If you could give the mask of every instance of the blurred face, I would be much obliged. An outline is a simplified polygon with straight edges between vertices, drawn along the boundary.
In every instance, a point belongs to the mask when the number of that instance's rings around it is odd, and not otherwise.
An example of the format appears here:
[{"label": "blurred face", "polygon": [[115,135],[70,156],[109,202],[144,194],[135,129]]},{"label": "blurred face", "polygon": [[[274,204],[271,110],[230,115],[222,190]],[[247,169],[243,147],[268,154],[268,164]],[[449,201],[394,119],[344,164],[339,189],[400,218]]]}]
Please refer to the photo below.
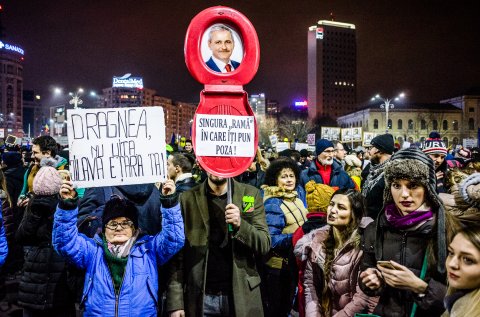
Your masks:
[{"label": "blurred face", "polygon": [[371,146],[368,150],[368,154],[372,163],[376,164],[380,163],[380,160],[381,156],[380,152],[375,146]]},{"label": "blurred face", "polygon": [[118,217],[111,220],[106,224],[105,229],[105,236],[107,241],[113,244],[123,244],[131,238],[133,234],[133,224],[128,218],[124,217]]},{"label": "blurred face", "polygon": [[434,161],[435,169],[436,169],[444,162],[446,155],[438,153],[434,153],[436,154],[429,154],[428,156]]},{"label": "blurred face", "polygon": [[230,60],[230,56],[232,55],[234,47],[234,42],[232,36],[230,32],[226,30],[219,30],[211,33],[211,39],[208,43],[208,45],[211,50],[214,57],[222,61],[227,64]]},{"label": "blurred face", "polygon": [[292,169],[288,168],[283,168],[280,172],[277,179],[277,186],[283,189],[290,191],[294,190],[295,188],[296,181],[295,174]]},{"label": "blurred face", "polygon": [[169,156],[167,162],[167,173],[169,177],[169,178],[175,180],[177,176],[177,170],[173,163],[173,156]]},{"label": "blurred face", "polygon": [[337,143],[335,150],[336,150],[335,155],[338,160],[344,160],[344,159],[346,155],[346,151],[341,143]]},{"label": "blurred face", "polygon": [[185,151],[187,152],[191,152],[193,148],[192,143],[188,142],[186,142],[184,148]]},{"label": "blurred face", "polygon": [[42,158],[46,158],[51,157],[51,155],[50,151],[46,151],[42,152],[39,145],[34,145],[36,144],[32,145],[32,157],[34,160],[35,164],[39,165]]},{"label": "blurred face", "polygon": [[333,159],[335,152],[334,148],[332,147],[328,147],[330,148],[327,148],[321,153],[317,156],[318,161],[323,165],[332,165],[333,163]]},{"label": "blurred face", "polygon": [[394,202],[396,206],[402,213],[404,215],[408,214],[416,210],[424,203],[425,199],[425,188],[420,184],[403,179],[392,181],[391,188],[391,192]]},{"label": "blurred face", "polygon": [[220,186],[226,183],[228,179],[217,176],[213,175],[214,174],[207,173],[208,179],[211,184],[218,186]]},{"label": "blurred face", "polygon": [[332,226],[338,228],[342,228],[348,226],[352,220],[352,214],[351,205],[347,195],[338,194],[333,196],[327,209],[327,223]]},{"label": "blurred face", "polygon": [[448,255],[446,261],[446,267],[448,274],[448,279],[449,285],[457,289],[474,289],[480,287],[480,252],[462,233],[458,233],[453,239],[448,248]]}]

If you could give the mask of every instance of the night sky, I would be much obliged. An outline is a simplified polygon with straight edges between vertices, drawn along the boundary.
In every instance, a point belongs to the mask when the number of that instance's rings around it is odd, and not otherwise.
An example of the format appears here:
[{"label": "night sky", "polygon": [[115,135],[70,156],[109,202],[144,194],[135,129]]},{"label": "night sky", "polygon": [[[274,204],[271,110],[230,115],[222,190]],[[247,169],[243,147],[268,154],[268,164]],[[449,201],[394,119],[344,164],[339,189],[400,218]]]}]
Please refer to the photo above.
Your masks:
[{"label": "night sky", "polygon": [[473,86],[480,86],[480,26],[475,1],[436,1],[340,0],[318,1],[311,0],[245,1],[195,1],[90,0],[86,1],[58,0],[3,0],[4,13],[2,19],[8,41],[25,49],[24,88],[50,94],[49,89],[57,84],[71,91],[79,87],[98,90],[111,86],[112,76],[120,76],[127,73],[143,77],[145,86],[157,90],[157,94],[180,101],[197,102],[202,86],[191,77],[184,63],[183,47],[186,30],[192,18],[203,9],[217,5],[229,6],[245,14],[256,28],[261,48],[260,68],[254,80],[244,88],[249,94],[263,92],[270,98],[278,100],[283,106],[307,97],[307,28],[321,19],[328,19],[332,11],[336,21],[356,24],[357,33],[358,75],[357,102],[365,101],[378,92],[388,98],[404,90],[411,102],[435,102],[461,93]]}]

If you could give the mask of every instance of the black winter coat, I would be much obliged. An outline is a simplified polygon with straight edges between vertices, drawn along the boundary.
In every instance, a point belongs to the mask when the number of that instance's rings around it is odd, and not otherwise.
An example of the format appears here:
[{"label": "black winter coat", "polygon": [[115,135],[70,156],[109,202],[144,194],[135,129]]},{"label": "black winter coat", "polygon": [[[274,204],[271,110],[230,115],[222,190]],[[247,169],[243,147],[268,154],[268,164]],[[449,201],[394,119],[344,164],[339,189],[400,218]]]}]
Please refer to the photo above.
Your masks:
[{"label": "black winter coat", "polygon": [[[401,231],[389,226],[383,212],[376,221],[372,223],[365,229],[364,240],[362,244],[363,252],[363,258],[360,270],[364,271],[368,268],[375,268],[377,260],[393,260],[409,269],[419,277],[427,247],[431,242],[433,234],[432,230],[433,220],[426,223],[414,231]],[[413,292],[394,288],[387,285],[376,291],[372,291],[359,281],[360,288],[369,296],[381,295],[374,313],[383,317],[406,317],[410,316],[413,303],[417,302],[418,306],[415,317],[432,317],[439,316],[445,311],[443,300],[446,294],[446,275],[438,272],[436,263],[429,263],[425,281],[428,285],[424,298],[416,297]],[[375,243],[377,237],[382,249],[375,254]]]},{"label": "black winter coat", "polygon": [[71,308],[74,304],[73,297],[69,289],[67,282],[67,265],[63,258],[53,250],[52,243],[53,216],[58,202],[57,195],[50,196],[37,196],[30,200],[21,223],[17,231],[16,236],[17,241],[25,246],[25,261],[22,275],[19,287],[18,302],[21,306],[37,310],[43,310],[53,308]]}]

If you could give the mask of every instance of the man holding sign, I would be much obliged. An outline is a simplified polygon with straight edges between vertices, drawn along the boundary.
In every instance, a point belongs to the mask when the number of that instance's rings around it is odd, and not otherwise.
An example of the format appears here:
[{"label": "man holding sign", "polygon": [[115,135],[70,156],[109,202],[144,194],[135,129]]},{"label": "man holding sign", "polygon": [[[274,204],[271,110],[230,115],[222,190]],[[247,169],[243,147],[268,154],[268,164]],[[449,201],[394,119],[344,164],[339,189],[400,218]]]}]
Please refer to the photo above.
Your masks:
[{"label": "man holding sign", "polygon": [[[173,261],[170,282],[167,289],[167,309],[171,316],[195,316],[214,315],[223,316],[263,316],[260,289],[260,277],[255,266],[256,259],[269,251],[271,241],[266,222],[264,206],[259,190],[251,186],[232,181],[232,204],[227,204],[227,179],[208,174],[208,178],[204,183],[180,195],[180,201],[185,223],[185,233],[187,241],[184,248]],[[228,225],[232,226],[234,232],[228,233]]]}]

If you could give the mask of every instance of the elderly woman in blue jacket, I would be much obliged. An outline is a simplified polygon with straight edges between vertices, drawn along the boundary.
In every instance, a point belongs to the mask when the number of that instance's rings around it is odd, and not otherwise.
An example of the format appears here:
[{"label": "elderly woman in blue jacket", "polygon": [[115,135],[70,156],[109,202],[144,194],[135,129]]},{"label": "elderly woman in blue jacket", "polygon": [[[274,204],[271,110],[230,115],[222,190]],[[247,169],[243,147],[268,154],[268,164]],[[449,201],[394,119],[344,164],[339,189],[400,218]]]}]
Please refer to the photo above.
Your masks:
[{"label": "elderly woman in blue jacket", "polygon": [[78,210],[76,194],[72,182],[65,180],[60,190],[61,200],[55,213],[53,235],[53,243],[55,250],[81,269],[86,271],[85,281],[81,303],[85,308],[84,316],[156,316],[158,303],[158,267],[166,262],[184,246],[184,226],[174,182],[168,179],[162,186],[161,205],[161,211],[163,216],[162,231],[154,236],[143,235],[138,228],[138,218],[136,206],[129,201],[115,196],[107,202],[102,218],[103,226],[103,231],[92,239],[78,233],[76,223]]}]

